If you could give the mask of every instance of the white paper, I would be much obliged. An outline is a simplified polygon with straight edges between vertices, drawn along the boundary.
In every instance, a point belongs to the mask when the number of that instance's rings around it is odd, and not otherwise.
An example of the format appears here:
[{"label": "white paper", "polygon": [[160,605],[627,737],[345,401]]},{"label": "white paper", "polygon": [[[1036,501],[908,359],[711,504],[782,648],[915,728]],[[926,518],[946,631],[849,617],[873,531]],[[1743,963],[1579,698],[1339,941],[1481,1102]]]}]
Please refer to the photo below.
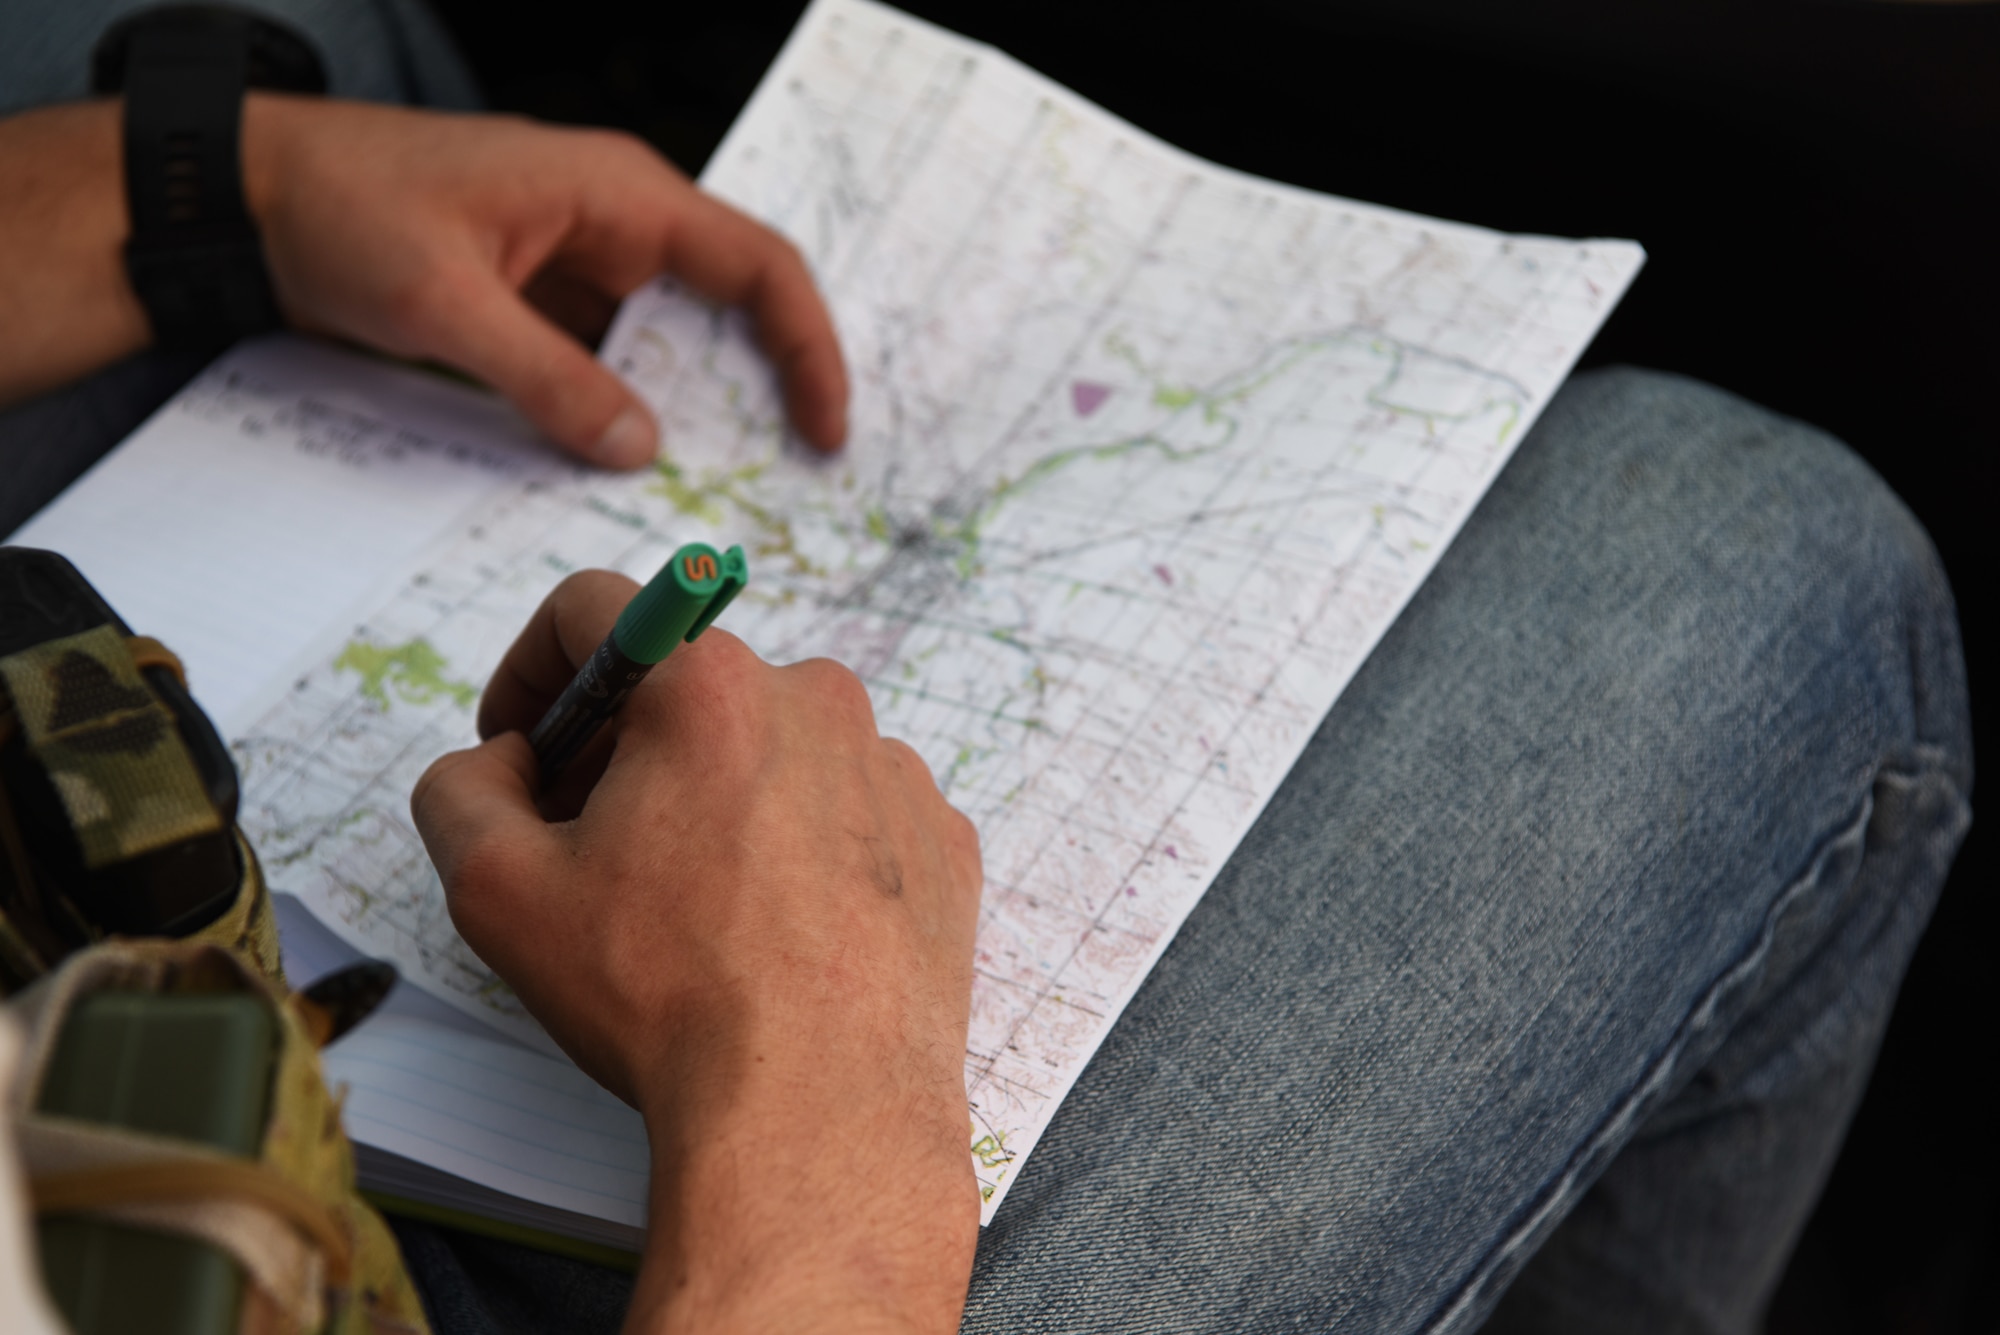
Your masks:
[{"label": "white paper", "polygon": [[868,681],[884,731],[912,742],[981,832],[986,871],[967,1069],[973,1155],[991,1213],[1090,1056],[1272,794],[1340,691],[1426,575],[1630,281],[1643,257],[1635,244],[1510,237],[1278,186],[1214,167],[1167,147],[1002,56],[865,0],[819,0],[704,174],[705,186],[784,232],[806,253],[831,301],[855,384],[852,443],[830,466],[781,446],[778,401],[742,330],[660,286],[629,300],[603,354],[657,409],[680,471],[670,495],[684,525],[751,547],[757,597],[733,607],[727,624],[770,658],[832,654]]}]

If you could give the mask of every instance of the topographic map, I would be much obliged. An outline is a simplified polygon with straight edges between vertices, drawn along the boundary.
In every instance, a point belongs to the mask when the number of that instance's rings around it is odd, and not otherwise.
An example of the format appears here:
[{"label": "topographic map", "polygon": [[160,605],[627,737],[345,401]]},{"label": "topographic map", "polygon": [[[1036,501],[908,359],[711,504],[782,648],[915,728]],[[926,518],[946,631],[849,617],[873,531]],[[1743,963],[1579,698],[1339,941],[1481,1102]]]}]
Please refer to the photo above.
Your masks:
[{"label": "topographic map", "polygon": [[884,732],[909,740],[980,829],[987,868],[967,1069],[971,1152],[992,1212],[1081,1069],[1367,654],[1411,596],[1638,269],[1636,245],[1505,236],[1277,186],[1210,166],[1163,145],[996,53],[864,0],[817,0],[717,155],[703,183],[795,240],[830,297],[855,384],[849,446],[819,460],[787,438],[771,377],[739,321],[656,284],[629,300],[602,353],[658,411],[668,452],[649,476],[611,479],[551,466],[499,486],[242,741],[247,821],[279,885],[428,988],[530,1043],[547,1041],[455,933],[405,809],[412,781],[439,752],[469,742],[476,691],[535,603],[570,569],[609,565],[644,580],[682,541],[743,542],[753,579],[724,622],[770,660],[834,656],[868,682]]}]

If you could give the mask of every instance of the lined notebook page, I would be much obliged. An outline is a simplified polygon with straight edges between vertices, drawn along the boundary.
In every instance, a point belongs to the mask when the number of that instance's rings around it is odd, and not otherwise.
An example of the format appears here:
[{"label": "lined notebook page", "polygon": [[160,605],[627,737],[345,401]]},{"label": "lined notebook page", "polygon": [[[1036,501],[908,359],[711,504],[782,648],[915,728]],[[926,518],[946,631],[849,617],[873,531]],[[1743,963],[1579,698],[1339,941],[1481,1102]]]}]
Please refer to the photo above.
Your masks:
[{"label": "lined notebook page", "polygon": [[285,688],[293,664],[342,626],[458,516],[505,483],[565,469],[514,411],[483,390],[294,335],[277,335],[244,344],[220,359],[99,464],[8,539],[11,544],[50,549],[67,556],[136,632],[166,639],[186,664],[191,688],[227,736],[256,719]]},{"label": "lined notebook page", "polygon": [[329,1083],[348,1086],[344,1117],[354,1139],[536,1203],[635,1227],[643,1227],[649,1156],[641,1117],[572,1065],[502,1040],[477,1036],[392,1013],[375,1017],[326,1051],[323,1061]]},{"label": "lined notebook page", "polygon": [[[413,985],[399,984],[378,1011],[322,1055],[328,1085],[347,1088],[344,1117],[354,1141],[534,1203],[635,1228],[642,1227],[649,1154],[641,1117],[566,1061],[514,1044]],[[364,958],[290,894],[272,894],[287,975],[297,987]],[[363,1186],[430,1199],[439,1194],[370,1173],[380,1159],[363,1153],[359,1159]],[[576,1233],[558,1221],[522,1221]]]}]

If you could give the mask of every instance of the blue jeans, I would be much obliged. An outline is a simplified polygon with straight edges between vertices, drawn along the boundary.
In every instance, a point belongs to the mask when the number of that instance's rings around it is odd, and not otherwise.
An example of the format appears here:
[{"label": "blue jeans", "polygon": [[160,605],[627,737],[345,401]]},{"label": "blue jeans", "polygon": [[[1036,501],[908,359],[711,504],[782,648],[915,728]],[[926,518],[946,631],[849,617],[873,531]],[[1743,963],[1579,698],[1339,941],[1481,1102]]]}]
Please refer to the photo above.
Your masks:
[{"label": "blue jeans", "polygon": [[[1562,390],[1431,577],[1331,713],[1272,803],[1110,1034],[980,1242],[965,1331],[1357,1331],[1746,1332],[1754,1331],[1860,1098],[1903,971],[1968,823],[1971,763],[1964,675],[1951,596],[1925,533],[1865,465],[1827,436],[1691,381],[1620,369],[1578,376]],[[616,1328],[627,1280],[415,1225],[398,1228],[444,1331]]]},{"label": "blue jeans", "polygon": [[[1965,682],[1950,594],[1926,536],[1876,476],[1828,437],[1695,383],[1632,370],[1580,375],[1561,392],[1429,580],[1329,716],[1281,790],[1091,1063],[981,1242],[964,1327],[969,1331],[1497,1330],[1751,1331],[1831,1164],[1868,1074],[1900,978],[1968,821],[1971,762]],[[396,1227],[440,1332],[616,1329],[630,1286],[623,1275],[401,1220]],[[57,415],[38,428],[46,449],[70,460],[115,441],[102,420]],[[0,89],[10,89],[8,29],[121,6],[48,4],[0,19]],[[1,506],[27,503],[12,428],[34,405],[0,417]],[[389,2],[340,11],[377,22]]]},{"label": "blue jeans", "polygon": [[1616,370],[1568,384],[1355,682],[1105,1044],[981,1244],[968,1330],[1471,1330],[1682,1331],[1753,1331],[1859,1101],[1899,980],[1969,820],[1970,750],[1963,670],[1949,591],[1924,533],[1867,468],[1831,439],[1693,382]]}]

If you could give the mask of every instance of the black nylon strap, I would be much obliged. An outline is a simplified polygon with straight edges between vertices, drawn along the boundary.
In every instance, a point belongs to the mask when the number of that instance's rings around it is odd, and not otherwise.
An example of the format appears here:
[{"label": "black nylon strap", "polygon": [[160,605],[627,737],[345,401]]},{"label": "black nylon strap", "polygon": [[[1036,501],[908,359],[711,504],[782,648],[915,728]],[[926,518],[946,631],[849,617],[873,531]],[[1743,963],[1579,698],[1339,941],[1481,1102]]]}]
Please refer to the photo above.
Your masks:
[{"label": "black nylon strap", "polygon": [[240,136],[252,17],[219,8],[183,7],[144,13],[122,33],[126,188],[133,232],[124,252],[128,277],[147,314],[160,348],[211,353],[244,336],[276,328],[281,322],[258,233],[246,207],[241,184]]}]

